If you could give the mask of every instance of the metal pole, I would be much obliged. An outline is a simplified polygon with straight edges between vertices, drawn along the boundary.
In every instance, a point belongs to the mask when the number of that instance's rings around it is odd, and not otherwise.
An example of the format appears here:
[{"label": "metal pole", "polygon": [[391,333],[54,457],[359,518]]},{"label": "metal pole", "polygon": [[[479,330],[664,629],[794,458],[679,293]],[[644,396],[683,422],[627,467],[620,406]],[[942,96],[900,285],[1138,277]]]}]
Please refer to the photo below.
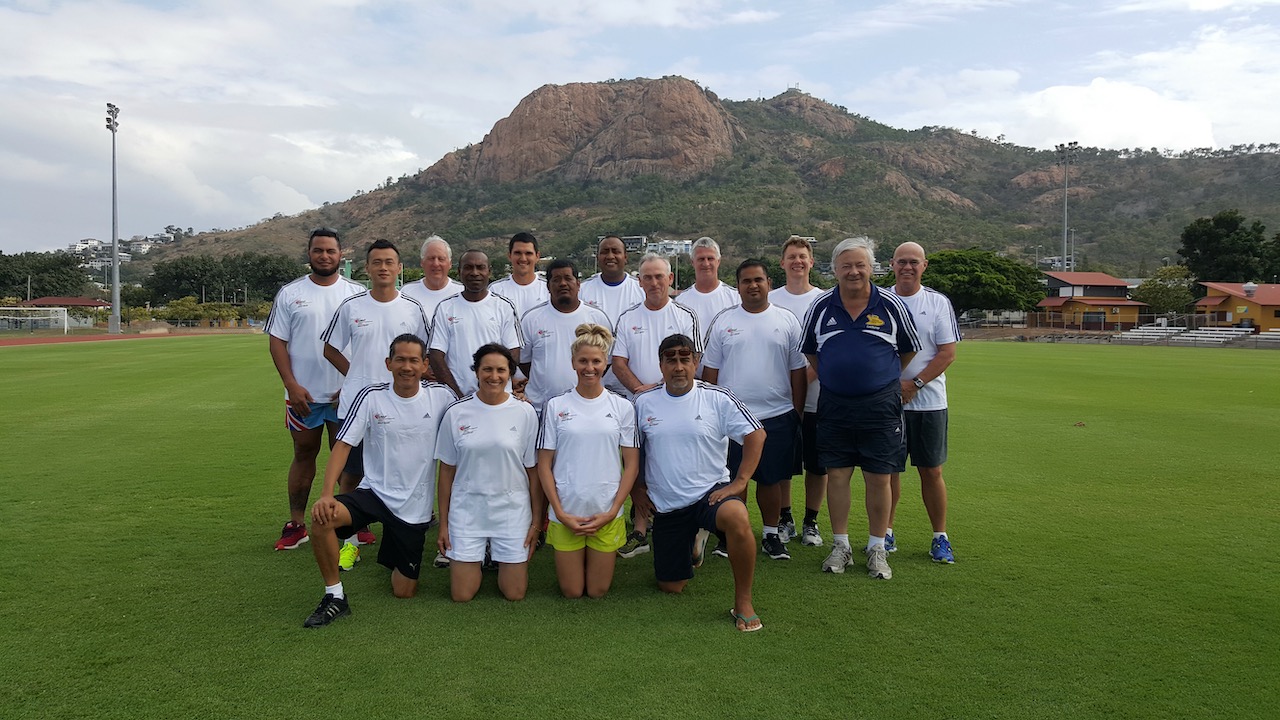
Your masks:
[{"label": "metal pole", "polygon": [[1068,240],[1068,203],[1069,169],[1079,149],[1078,143],[1074,141],[1066,144],[1059,144],[1056,148],[1063,171],[1064,177],[1062,252],[1062,270],[1067,272]]},{"label": "metal pole", "polygon": [[116,134],[118,127],[117,119],[119,112],[119,108],[113,104],[108,103],[107,127],[112,135],[112,285],[111,300],[112,306],[108,329],[109,334],[121,334],[121,309],[119,275],[119,252],[117,167],[116,146]]}]

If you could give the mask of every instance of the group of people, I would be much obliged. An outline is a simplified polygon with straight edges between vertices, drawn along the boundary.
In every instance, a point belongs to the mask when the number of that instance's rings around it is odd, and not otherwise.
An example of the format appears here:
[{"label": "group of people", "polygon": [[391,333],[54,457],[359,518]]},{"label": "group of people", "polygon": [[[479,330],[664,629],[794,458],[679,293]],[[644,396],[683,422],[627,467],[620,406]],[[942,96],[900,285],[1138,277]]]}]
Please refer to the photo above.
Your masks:
[{"label": "group of people", "polygon": [[[605,236],[597,248],[598,274],[582,282],[573,262],[557,258],[540,279],[535,236],[520,232],[508,242],[511,276],[492,283],[488,256],[473,249],[461,254],[454,282],[451,246],[436,235],[422,245],[422,280],[395,287],[402,265],[395,245],[379,239],[366,251],[370,289],[337,275],[342,248],[337,232],[319,228],[307,240],[311,272],[280,290],[267,325],[272,357],[286,391],[286,421],[295,445],[288,476],[290,514],[275,548],[293,549],[310,540],[325,584],[324,597],[303,625],[319,627],[351,612],[339,574],[359,560],[360,545],[377,542],[368,525],[383,523],[377,561],[390,569],[393,594],[410,598],[416,591],[428,529],[438,521],[436,566],[449,568],[451,598],[462,603],[478,594],[484,565],[497,564],[499,592],[510,601],[525,597],[528,561],[543,539],[553,548],[560,591],[567,597],[600,597],[609,591],[617,560],[651,552],[660,590],[680,593],[709,553],[727,557],[734,577],[733,623],[743,632],[762,628],[751,594],[758,545],[745,502],[752,479],[762,522],[760,552],[785,561],[790,540],[820,547],[819,510],[826,497],[834,538],[822,571],[841,574],[854,563],[848,528],[853,468],[863,468],[869,528],[866,565],[871,578],[890,579],[887,554],[897,549],[891,526],[907,458],[917,467],[934,536],[929,553],[936,562],[954,562],[945,526],[946,371],[960,336],[947,298],[920,284],[927,261],[920,245],[905,242],[893,253],[894,291],[873,284],[874,244],[864,237],[841,241],[831,255],[838,286],[828,292],[811,286],[812,247],[796,236],[782,247],[786,287],[772,288],[764,262],[748,259],[736,268],[736,290],[719,280],[720,248],[710,237],[693,242],[695,284],[673,299],[670,261],[647,253],[631,276],[622,239]],[[332,449],[307,532],[306,507],[326,426]],[[798,533],[790,505],[792,477],[805,471],[805,513]]]}]

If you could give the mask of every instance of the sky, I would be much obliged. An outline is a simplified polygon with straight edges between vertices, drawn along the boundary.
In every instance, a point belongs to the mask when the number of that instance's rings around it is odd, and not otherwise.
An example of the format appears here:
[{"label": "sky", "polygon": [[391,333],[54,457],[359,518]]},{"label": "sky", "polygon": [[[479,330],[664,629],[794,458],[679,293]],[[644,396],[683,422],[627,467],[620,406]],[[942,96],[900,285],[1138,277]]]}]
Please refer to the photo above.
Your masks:
[{"label": "sky", "polygon": [[795,0],[438,0],[0,0],[0,253],[54,250],[82,238],[111,238],[111,134],[105,127],[106,102],[121,107],[117,137],[120,237],[155,233],[170,224],[201,230],[247,226],[276,213],[294,214],[428,167],[453,150],[478,141],[524,97],[542,85],[681,74],[729,100],[772,97],[793,87],[878,121],[906,129],[938,124],[1041,149],[1072,140],[1087,146],[1182,149],[1280,141],[1280,0]]}]

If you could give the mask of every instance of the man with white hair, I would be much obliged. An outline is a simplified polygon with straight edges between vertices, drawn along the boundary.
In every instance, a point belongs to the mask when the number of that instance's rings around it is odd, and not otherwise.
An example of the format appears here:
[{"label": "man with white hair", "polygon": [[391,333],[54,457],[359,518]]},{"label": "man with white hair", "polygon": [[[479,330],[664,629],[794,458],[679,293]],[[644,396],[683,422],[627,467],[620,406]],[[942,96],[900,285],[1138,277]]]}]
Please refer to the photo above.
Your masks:
[{"label": "man with white hair", "polygon": [[451,246],[438,235],[430,235],[421,248],[421,267],[424,275],[420,281],[405,284],[400,290],[403,294],[418,301],[423,307],[427,318],[432,318],[437,305],[446,298],[461,292],[463,288],[461,283],[450,278],[448,274],[452,266]]},{"label": "man with white hair", "polygon": [[[613,349],[613,369],[617,379],[631,396],[660,385],[663,379],[658,349],[663,340],[671,335],[682,334],[693,340],[698,357],[702,354],[703,344],[698,319],[693,311],[670,299],[669,292],[673,277],[668,259],[655,253],[648,253],[642,257],[639,265],[640,283],[645,295],[645,300],[623,312],[618,318]],[[634,522],[634,529],[619,554],[623,559],[649,552],[648,517],[642,512],[636,512]],[[638,487],[644,483],[642,477],[637,480]]]},{"label": "man with white hair", "polygon": [[869,534],[866,550],[869,577],[887,580],[892,576],[885,545],[891,505],[890,475],[905,469],[900,375],[921,347],[912,316],[900,298],[877,288],[871,279],[874,265],[874,242],[865,236],[841,241],[833,250],[832,262],[838,285],[815,302],[805,318],[801,350],[817,369],[822,391],[819,397],[817,439],[820,461],[828,469],[828,505],[834,539],[832,551],[821,567],[824,572],[841,573],[854,563],[848,533],[848,515],[852,503],[850,483],[854,466],[862,467],[865,486]]},{"label": "man with white hair", "polygon": [[719,280],[718,273],[721,261],[721,252],[718,244],[714,239],[705,236],[697,239],[692,245],[692,259],[695,275],[695,283],[677,296],[679,303],[694,311],[704,332],[718,312],[740,304],[741,300],[736,290]]},{"label": "man with white hair", "polygon": [[[921,277],[929,265],[923,248],[914,241],[899,245],[894,254],[891,266],[895,277],[893,291],[909,308],[917,325],[922,349],[903,370],[900,382],[904,406],[905,433],[907,450],[912,465],[916,467],[921,481],[921,494],[933,531],[930,555],[935,562],[952,564],[954,557],[946,530],[947,493],[942,471],[947,455],[947,429],[948,419],[945,371],[953,361],[960,336],[953,308],[946,296],[922,284]],[[896,549],[892,528],[894,515],[901,495],[900,474],[893,473],[890,480],[892,500],[886,546],[890,553]]]}]

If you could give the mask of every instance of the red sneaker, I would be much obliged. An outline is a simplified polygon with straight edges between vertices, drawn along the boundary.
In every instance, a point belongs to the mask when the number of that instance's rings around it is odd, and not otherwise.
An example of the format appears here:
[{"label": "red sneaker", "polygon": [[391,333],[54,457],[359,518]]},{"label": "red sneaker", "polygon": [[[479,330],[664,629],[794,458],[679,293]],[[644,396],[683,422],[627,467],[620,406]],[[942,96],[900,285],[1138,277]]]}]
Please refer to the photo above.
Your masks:
[{"label": "red sneaker", "polygon": [[292,550],[309,541],[308,535],[305,525],[290,521],[284,525],[280,538],[275,545],[275,550]]},{"label": "red sneaker", "polygon": [[376,543],[376,536],[370,531],[368,526],[357,531],[356,538],[358,545],[371,545]]}]

